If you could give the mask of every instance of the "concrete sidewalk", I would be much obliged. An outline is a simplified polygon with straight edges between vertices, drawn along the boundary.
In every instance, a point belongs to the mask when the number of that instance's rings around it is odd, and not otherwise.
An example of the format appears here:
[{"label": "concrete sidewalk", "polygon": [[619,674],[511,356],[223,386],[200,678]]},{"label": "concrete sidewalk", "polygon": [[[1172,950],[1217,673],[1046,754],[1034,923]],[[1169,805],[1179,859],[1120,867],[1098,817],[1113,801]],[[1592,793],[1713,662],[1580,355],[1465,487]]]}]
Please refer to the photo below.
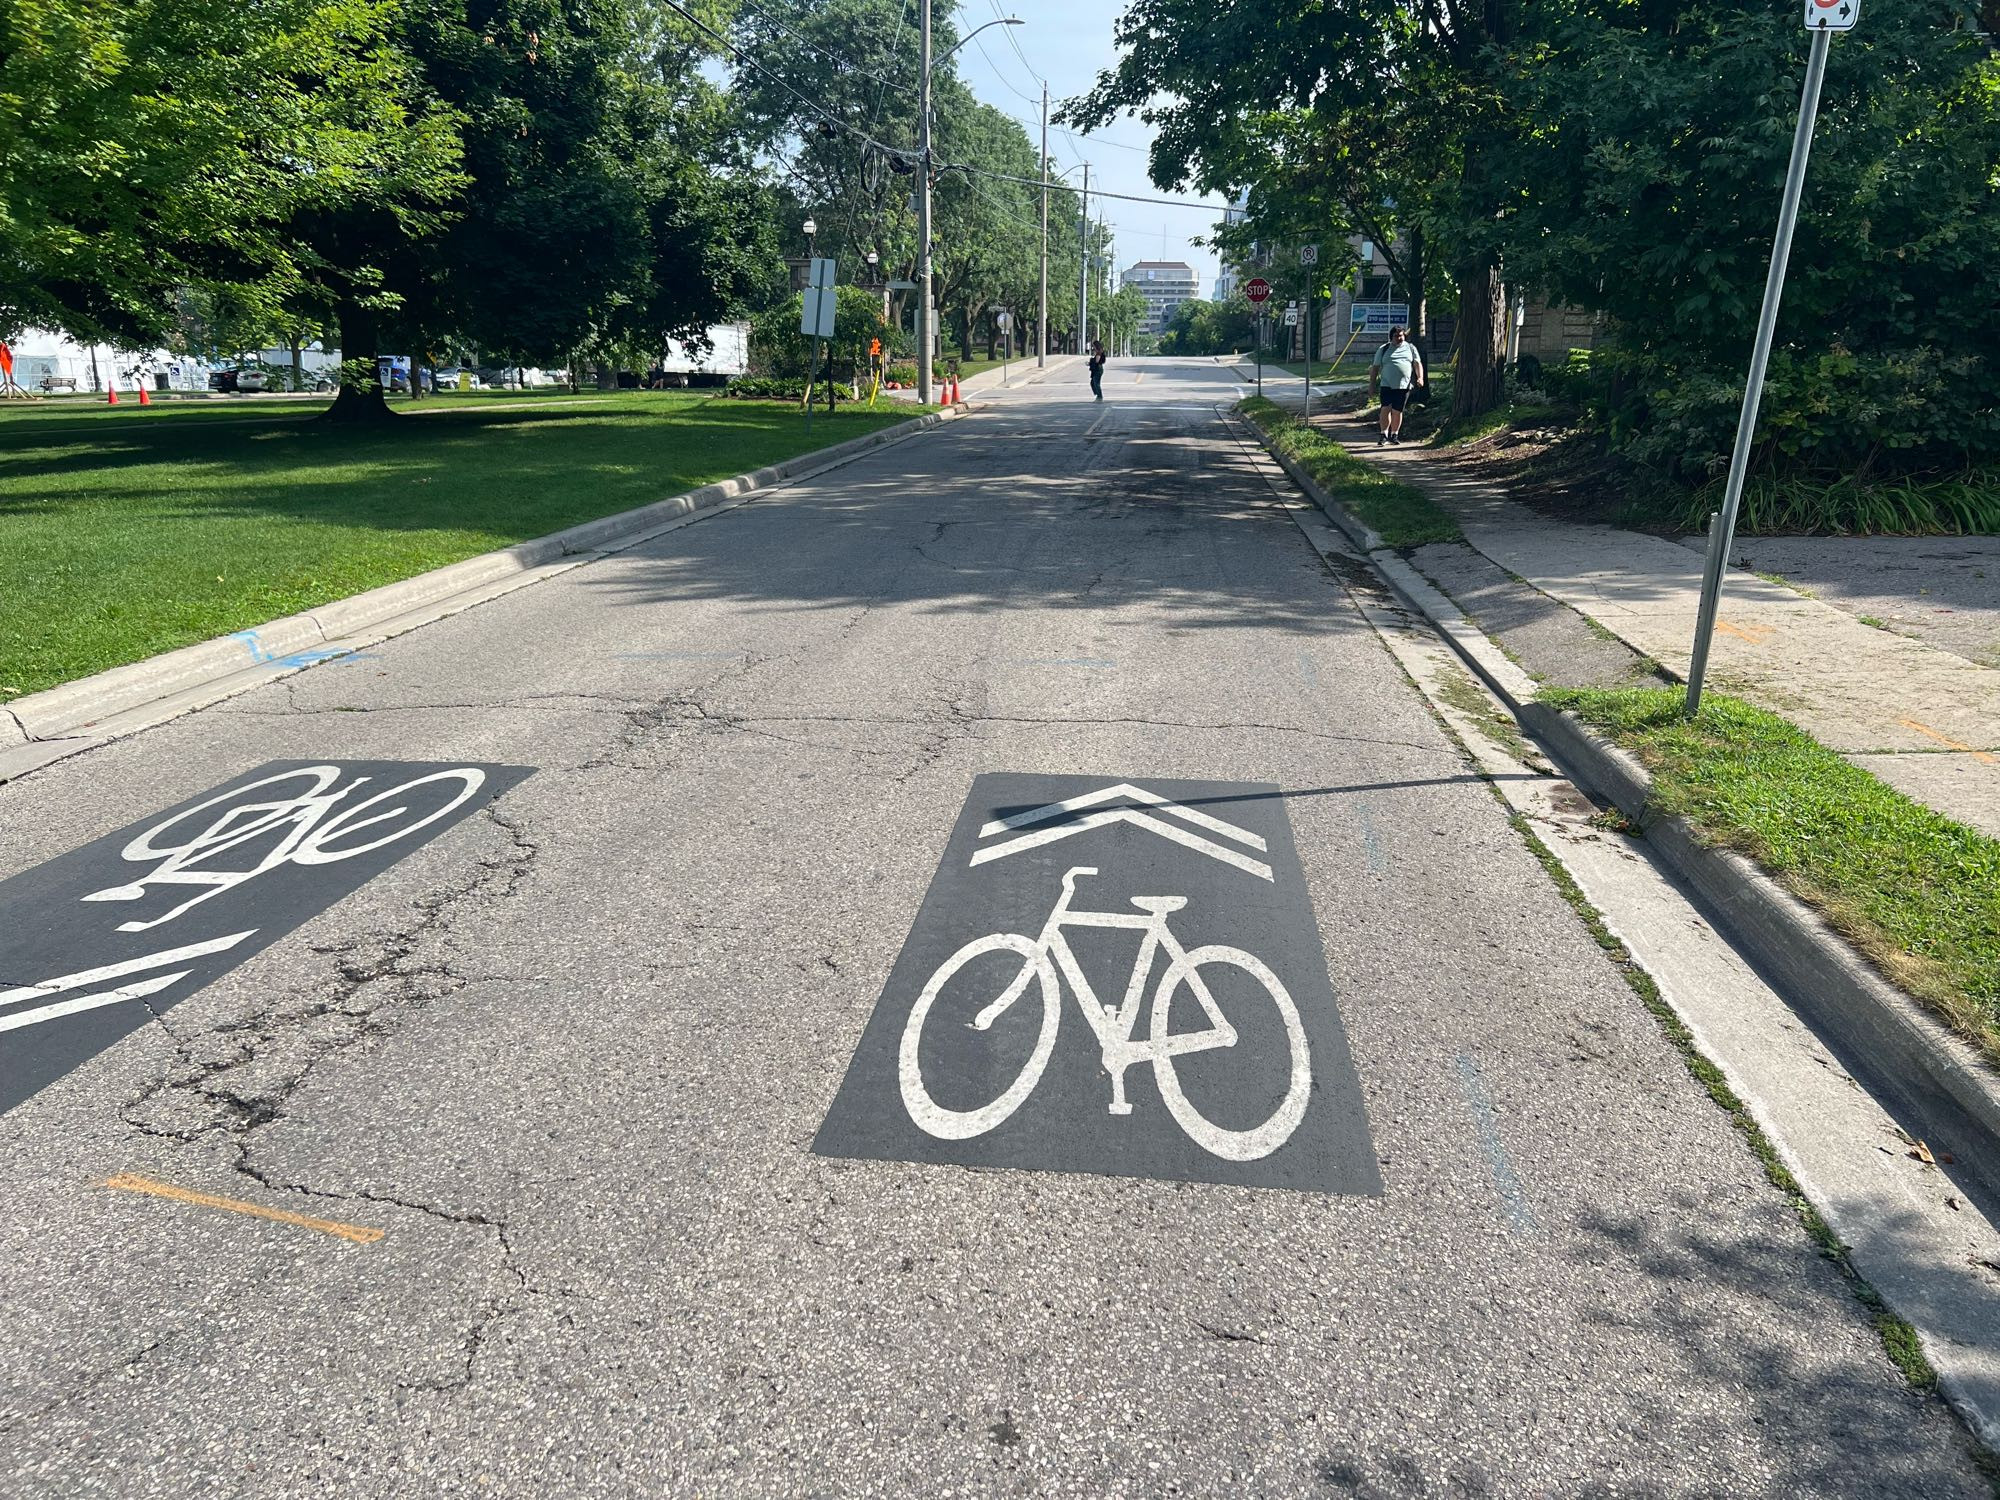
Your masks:
[{"label": "concrete sidewalk", "polygon": [[[1910,796],[1959,821],[2000,838],[2000,672],[1929,644],[1872,625],[1821,601],[1733,566],[1726,573],[1708,683],[1781,713],[1820,740]],[[1358,439],[1347,444],[1356,455],[1389,468],[1458,517],[1469,545],[1496,566],[1567,606],[1679,678],[1688,670],[1701,583],[1702,555],[1688,546],[1622,529],[1552,521],[1509,499],[1503,488],[1461,473],[1418,446],[1383,449]]]}]

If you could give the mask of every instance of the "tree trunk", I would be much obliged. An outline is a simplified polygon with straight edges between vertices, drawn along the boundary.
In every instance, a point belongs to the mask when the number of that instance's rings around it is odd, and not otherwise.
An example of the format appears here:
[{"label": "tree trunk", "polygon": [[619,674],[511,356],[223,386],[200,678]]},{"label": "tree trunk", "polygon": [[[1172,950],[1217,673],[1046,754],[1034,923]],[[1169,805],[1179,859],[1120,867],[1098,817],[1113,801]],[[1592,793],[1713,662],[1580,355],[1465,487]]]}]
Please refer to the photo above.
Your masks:
[{"label": "tree trunk", "polygon": [[299,333],[293,331],[288,337],[292,371],[292,388],[294,392],[302,391],[304,387],[302,367],[302,340]]},{"label": "tree trunk", "polygon": [[616,371],[608,364],[600,360],[595,363],[595,388],[600,391],[612,391],[617,388]]},{"label": "tree trunk", "polygon": [[414,336],[411,340],[408,399],[415,401],[422,399],[424,393],[422,389],[421,369],[424,362],[423,346],[420,338]]},{"label": "tree trunk", "polygon": [[1498,406],[1502,396],[1505,325],[1499,268],[1490,255],[1459,268],[1460,304],[1457,339],[1459,354],[1453,390],[1452,417],[1479,415]]},{"label": "tree trunk", "polygon": [[1408,299],[1410,303],[1410,337],[1418,343],[1421,352],[1428,337],[1428,310],[1425,292],[1428,273],[1426,248],[1422,230],[1414,227],[1408,232],[1410,289]]},{"label": "tree trunk", "polygon": [[377,373],[378,329],[374,311],[351,304],[340,306],[337,318],[341,344],[340,384],[334,402],[323,415],[325,420],[338,423],[371,424],[392,420]]}]

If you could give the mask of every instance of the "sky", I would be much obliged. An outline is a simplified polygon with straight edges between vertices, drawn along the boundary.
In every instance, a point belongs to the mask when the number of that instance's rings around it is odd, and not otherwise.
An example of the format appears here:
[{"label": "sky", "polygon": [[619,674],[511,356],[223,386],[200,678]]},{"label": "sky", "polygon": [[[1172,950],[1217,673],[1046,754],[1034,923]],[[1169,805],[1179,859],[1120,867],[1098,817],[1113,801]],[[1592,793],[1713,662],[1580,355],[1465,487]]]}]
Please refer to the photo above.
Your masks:
[{"label": "sky", "polygon": [[[1049,84],[1052,116],[1062,100],[1088,91],[1099,72],[1117,61],[1112,31],[1124,0],[964,0],[958,19],[963,32],[1003,14],[1019,16],[1023,26],[990,28],[961,49],[957,64],[960,75],[980,100],[1022,121],[1033,141],[1039,141],[1041,80]],[[1091,135],[1050,127],[1050,152],[1056,172],[1088,160],[1093,194],[1090,213],[1109,222],[1115,234],[1114,254],[1119,272],[1140,259],[1185,261],[1198,271],[1202,296],[1211,296],[1220,265],[1213,250],[1188,243],[1191,236],[1206,236],[1221,216],[1222,198],[1210,197],[1210,207],[1195,209],[1096,198],[1097,188],[1148,198],[1188,198],[1187,194],[1163,192],[1152,184],[1145,168],[1153,130],[1128,116]],[[1080,182],[1080,170],[1065,180]]]}]

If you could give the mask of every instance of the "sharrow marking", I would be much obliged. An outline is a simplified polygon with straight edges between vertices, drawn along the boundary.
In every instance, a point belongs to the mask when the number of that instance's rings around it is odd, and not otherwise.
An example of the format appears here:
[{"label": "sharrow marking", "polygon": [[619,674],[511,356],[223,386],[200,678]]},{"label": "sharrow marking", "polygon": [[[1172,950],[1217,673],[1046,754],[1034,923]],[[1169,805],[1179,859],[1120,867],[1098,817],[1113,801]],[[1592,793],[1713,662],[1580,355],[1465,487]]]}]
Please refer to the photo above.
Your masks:
[{"label": "sharrow marking", "polygon": [[[1094,813],[1056,828],[1030,834],[976,851],[969,862],[975,866],[1115,823],[1128,823],[1155,833],[1270,882],[1273,878],[1272,868],[1148,814],[1125,808]],[[977,836],[982,839],[1120,799],[1136,801],[1267,853],[1268,844],[1258,835],[1129,783],[1123,781],[1057,802],[985,822]]]}]

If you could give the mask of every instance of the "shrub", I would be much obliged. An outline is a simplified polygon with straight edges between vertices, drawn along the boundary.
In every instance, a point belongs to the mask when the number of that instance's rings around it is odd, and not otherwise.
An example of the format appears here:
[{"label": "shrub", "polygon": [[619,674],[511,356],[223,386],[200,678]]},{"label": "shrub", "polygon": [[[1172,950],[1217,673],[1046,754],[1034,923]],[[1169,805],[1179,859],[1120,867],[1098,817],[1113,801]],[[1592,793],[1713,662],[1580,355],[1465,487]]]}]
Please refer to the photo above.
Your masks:
[{"label": "shrub", "polygon": [[[728,382],[725,393],[732,398],[750,399],[802,400],[807,383],[802,377],[739,377]],[[845,384],[836,382],[833,388],[836,402],[853,400]],[[826,400],[826,384],[820,381],[812,388],[815,404]]]}]

